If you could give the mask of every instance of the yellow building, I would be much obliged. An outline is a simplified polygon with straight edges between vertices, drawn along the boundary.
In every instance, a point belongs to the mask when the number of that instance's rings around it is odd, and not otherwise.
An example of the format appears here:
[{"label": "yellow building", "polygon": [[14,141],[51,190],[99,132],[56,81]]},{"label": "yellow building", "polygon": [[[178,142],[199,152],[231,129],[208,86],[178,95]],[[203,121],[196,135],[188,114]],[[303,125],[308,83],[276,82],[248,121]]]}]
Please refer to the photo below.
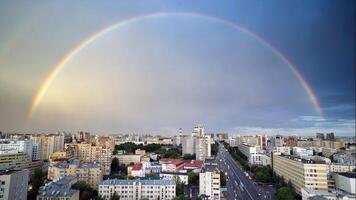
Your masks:
[{"label": "yellow building", "polygon": [[112,150],[110,148],[106,148],[102,146],[98,146],[90,144],[84,143],[66,143],[65,146],[66,151],[71,153],[74,159],[77,159],[84,162],[99,162],[101,166],[101,168],[103,175],[107,175],[110,174],[110,170]]},{"label": "yellow building", "polygon": [[49,155],[57,151],[62,151],[64,146],[64,135],[62,134],[44,134],[46,135],[40,134],[42,135],[32,135],[31,138],[32,141],[39,144],[41,149],[41,159],[44,160],[49,158]]},{"label": "yellow building", "polygon": [[90,184],[91,187],[96,188],[102,179],[101,165],[98,163],[91,162],[87,163],[82,163],[81,164],[79,160],[69,160],[71,161],[60,162],[53,165],[50,165],[48,169],[48,177],[46,177],[50,180],[57,180],[62,177],[67,176],[72,176],[76,177],[79,181],[83,181],[89,184]]},{"label": "yellow building", "polygon": [[327,176],[328,166],[322,161],[307,160],[299,157],[293,156],[285,156],[273,155],[273,170],[278,176],[283,177],[286,182],[291,182],[293,187],[298,194],[301,194],[301,188],[307,188],[315,190],[323,191],[327,191],[328,189]]},{"label": "yellow building", "polygon": [[10,153],[0,154],[0,170],[15,169],[21,169],[30,168],[31,164],[31,162],[29,159],[27,154],[25,153],[21,153],[21,152],[19,153]]}]

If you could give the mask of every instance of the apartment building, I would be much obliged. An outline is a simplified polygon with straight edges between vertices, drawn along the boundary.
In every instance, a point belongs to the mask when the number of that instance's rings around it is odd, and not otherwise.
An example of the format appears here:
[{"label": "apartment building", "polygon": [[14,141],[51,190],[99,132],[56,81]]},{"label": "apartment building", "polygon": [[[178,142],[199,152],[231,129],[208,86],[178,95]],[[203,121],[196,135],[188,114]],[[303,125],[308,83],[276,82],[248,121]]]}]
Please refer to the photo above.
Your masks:
[{"label": "apartment building", "polygon": [[33,144],[31,140],[14,140],[4,139],[0,139],[0,151],[5,150],[9,150],[13,149],[19,151],[17,152],[22,152],[27,154],[32,161],[33,148]]},{"label": "apartment building", "polygon": [[45,186],[40,187],[39,192],[37,196],[37,200],[79,200],[79,192],[81,191],[77,190],[71,189],[71,185],[73,185],[77,180],[75,177],[71,176],[64,176],[58,180],[47,183]]},{"label": "apartment building", "polygon": [[355,165],[344,164],[334,163],[330,163],[328,166],[328,172],[339,172],[337,173],[346,172],[352,172],[356,167]]},{"label": "apartment building", "polygon": [[68,176],[72,176],[76,177],[79,181],[84,181],[88,183],[91,187],[96,188],[101,180],[102,180],[102,176],[101,167],[99,163],[92,163],[94,162],[86,163],[82,163],[81,164],[79,160],[71,160],[67,161],[61,162],[55,164],[48,167],[48,177],[46,177],[50,180],[56,180],[62,178],[60,177]]},{"label": "apartment building", "polygon": [[128,164],[132,163],[136,163],[141,162],[141,160],[142,156],[140,155],[130,155],[125,154],[121,155],[115,155],[111,156],[114,158],[115,156],[119,161],[120,164],[130,165]]},{"label": "apartment building", "polygon": [[81,161],[86,162],[98,162],[101,164],[101,168],[103,175],[106,175],[110,174],[110,168],[112,157],[112,150],[103,146],[99,146],[86,143],[66,143],[65,146],[66,151],[72,153],[72,157]]},{"label": "apartment building", "polygon": [[220,200],[220,171],[218,170],[218,166],[216,162],[210,159],[206,160],[204,164],[204,168],[202,170],[199,175],[199,195],[205,196],[206,197],[210,200]]},{"label": "apartment building", "polygon": [[146,198],[150,200],[158,200],[156,199],[165,200],[169,200],[173,199],[176,195],[176,184],[174,180],[154,179],[147,179],[143,180],[137,179],[138,180],[115,179],[109,179],[103,181],[99,184],[99,188],[98,192],[101,197],[107,200],[109,200],[114,193],[118,194],[121,200],[138,200]]},{"label": "apartment building", "polygon": [[327,174],[327,170],[328,166],[323,161],[319,161],[303,159],[299,157],[295,156],[291,156],[273,155],[273,169],[275,173],[279,176],[283,177],[286,182],[291,182],[294,189],[298,194],[301,194],[301,188],[307,188],[320,191],[328,191]]},{"label": "apartment building", "polygon": [[196,160],[200,160],[204,161],[206,158],[210,158],[211,156],[211,137],[207,135],[206,136],[198,137],[195,138],[196,142],[195,147]]},{"label": "apartment building", "polygon": [[284,146],[284,137],[281,135],[276,135],[271,137],[270,136],[270,141],[269,146],[276,147],[280,147]]},{"label": "apartment building", "polygon": [[29,168],[31,165],[31,161],[29,158],[27,153],[20,153],[16,150],[10,152],[8,151],[0,151],[0,170],[15,169],[22,169]]},{"label": "apartment building", "polygon": [[33,135],[31,136],[31,140],[35,143],[39,144],[40,146],[41,151],[40,158],[43,160],[48,159],[50,154],[51,154],[57,151],[62,151],[64,147],[64,136],[62,133],[58,133],[56,134],[49,134]]},{"label": "apartment building", "polygon": [[26,200],[27,198],[27,192],[29,177],[29,170],[25,169],[23,170],[12,170],[4,171],[0,172],[0,200]]}]

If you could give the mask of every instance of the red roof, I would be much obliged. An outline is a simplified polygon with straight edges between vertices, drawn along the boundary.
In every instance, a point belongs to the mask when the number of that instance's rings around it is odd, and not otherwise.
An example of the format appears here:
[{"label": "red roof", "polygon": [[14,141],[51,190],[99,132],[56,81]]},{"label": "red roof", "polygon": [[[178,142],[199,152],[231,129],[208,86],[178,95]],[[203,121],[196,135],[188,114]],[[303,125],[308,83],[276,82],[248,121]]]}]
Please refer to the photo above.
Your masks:
[{"label": "red roof", "polygon": [[184,164],[184,168],[189,169],[196,168],[194,169],[201,168],[202,168],[203,164],[203,161],[199,160],[189,160],[191,161],[186,161]]},{"label": "red roof", "polygon": [[162,164],[173,164],[177,166],[182,164],[185,162],[182,160],[178,159],[162,158],[161,158],[159,162]]},{"label": "red roof", "polygon": [[142,169],[142,163],[136,163],[132,166],[132,170],[133,170],[137,171]]}]

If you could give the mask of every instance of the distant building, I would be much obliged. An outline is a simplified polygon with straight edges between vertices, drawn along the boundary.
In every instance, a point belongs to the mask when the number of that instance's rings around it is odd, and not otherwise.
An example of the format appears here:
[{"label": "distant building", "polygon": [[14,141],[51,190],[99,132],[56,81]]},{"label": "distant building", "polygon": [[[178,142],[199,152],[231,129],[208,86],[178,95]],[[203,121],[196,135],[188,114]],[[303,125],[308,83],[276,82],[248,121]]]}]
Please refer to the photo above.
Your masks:
[{"label": "distant building", "polygon": [[272,136],[270,139],[270,146],[275,147],[280,147],[284,146],[284,137],[281,135],[274,135],[276,136]]},{"label": "distant building", "polygon": [[109,200],[115,193],[120,196],[120,200],[144,199],[146,198],[150,200],[158,200],[156,199],[165,200],[170,200],[176,197],[176,183],[174,180],[154,179],[147,179],[143,180],[137,179],[138,180],[115,179],[109,179],[102,181],[99,185],[98,195],[105,199]]},{"label": "distant building", "polygon": [[182,139],[182,152],[183,156],[185,154],[189,154],[193,155],[195,152],[195,144],[194,137],[190,136],[184,136]]},{"label": "distant building", "polygon": [[195,148],[196,160],[204,160],[211,157],[211,141],[210,136],[203,136],[195,138],[196,144],[195,143]]},{"label": "distant building", "polygon": [[120,164],[130,165],[132,163],[137,163],[141,162],[141,160],[142,156],[140,155],[129,155],[123,154],[125,155],[113,155],[113,159],[114,157],[118,158]]},{"label": "distant building", "polygon": [[23,170],[14,170],[4,171],[0,172],[0,200],[26,200],[27,198],[27,193],[29,178],[29,170],[25,169]]},{"label": "distant building", "polygon": [[324,133],[316,133],[316,138],[322,140],[326,139],[325,138]]},{"label": "distant building", "polygon": [[329,133],[327,133],[326,136],[326,140],[335,140],[335,137],[333,132]]},{"label": "distant building", "polygon": [[41,151],[41,153],[40,158],[43,160],[48,159],[50,154],[54,153],[54,152],[63,150],[64,146],[64,135],[61,133],[57,133],[59,134],[49,134],[33,135],[31,136],[31,140],[35,143],[39,144]]}]

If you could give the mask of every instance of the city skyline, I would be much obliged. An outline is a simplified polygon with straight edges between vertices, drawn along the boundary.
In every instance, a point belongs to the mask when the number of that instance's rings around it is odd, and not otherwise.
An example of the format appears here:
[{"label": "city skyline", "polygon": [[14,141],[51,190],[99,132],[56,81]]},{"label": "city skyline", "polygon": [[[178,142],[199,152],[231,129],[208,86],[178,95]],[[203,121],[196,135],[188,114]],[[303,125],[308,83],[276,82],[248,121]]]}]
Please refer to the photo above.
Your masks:
[{"label": "city skyline", "polygon": [[338,136],[355,136],[355,7],[344,2],[328,1],[301,2],[286,2],[276,1],[273,5],[258,1],[246,3],[238,1],[208,2],[198,1],[186,6],[177,1],[153,1],[147,4],[125,1],[109,1],[102,4],[88,2],[84,5],[69,1],[41,3],[19,4],[10,1],[0,3],[0,42],[4,44],[0,48],[0,132],[45,132],[86,130],[95,133],[142,132],[172,135],[181,128],[189,132],[194,125],[201,123],[211,132],[228,132],[232,134],[281,134],[314,135],[318,132],[333,132]]}]

